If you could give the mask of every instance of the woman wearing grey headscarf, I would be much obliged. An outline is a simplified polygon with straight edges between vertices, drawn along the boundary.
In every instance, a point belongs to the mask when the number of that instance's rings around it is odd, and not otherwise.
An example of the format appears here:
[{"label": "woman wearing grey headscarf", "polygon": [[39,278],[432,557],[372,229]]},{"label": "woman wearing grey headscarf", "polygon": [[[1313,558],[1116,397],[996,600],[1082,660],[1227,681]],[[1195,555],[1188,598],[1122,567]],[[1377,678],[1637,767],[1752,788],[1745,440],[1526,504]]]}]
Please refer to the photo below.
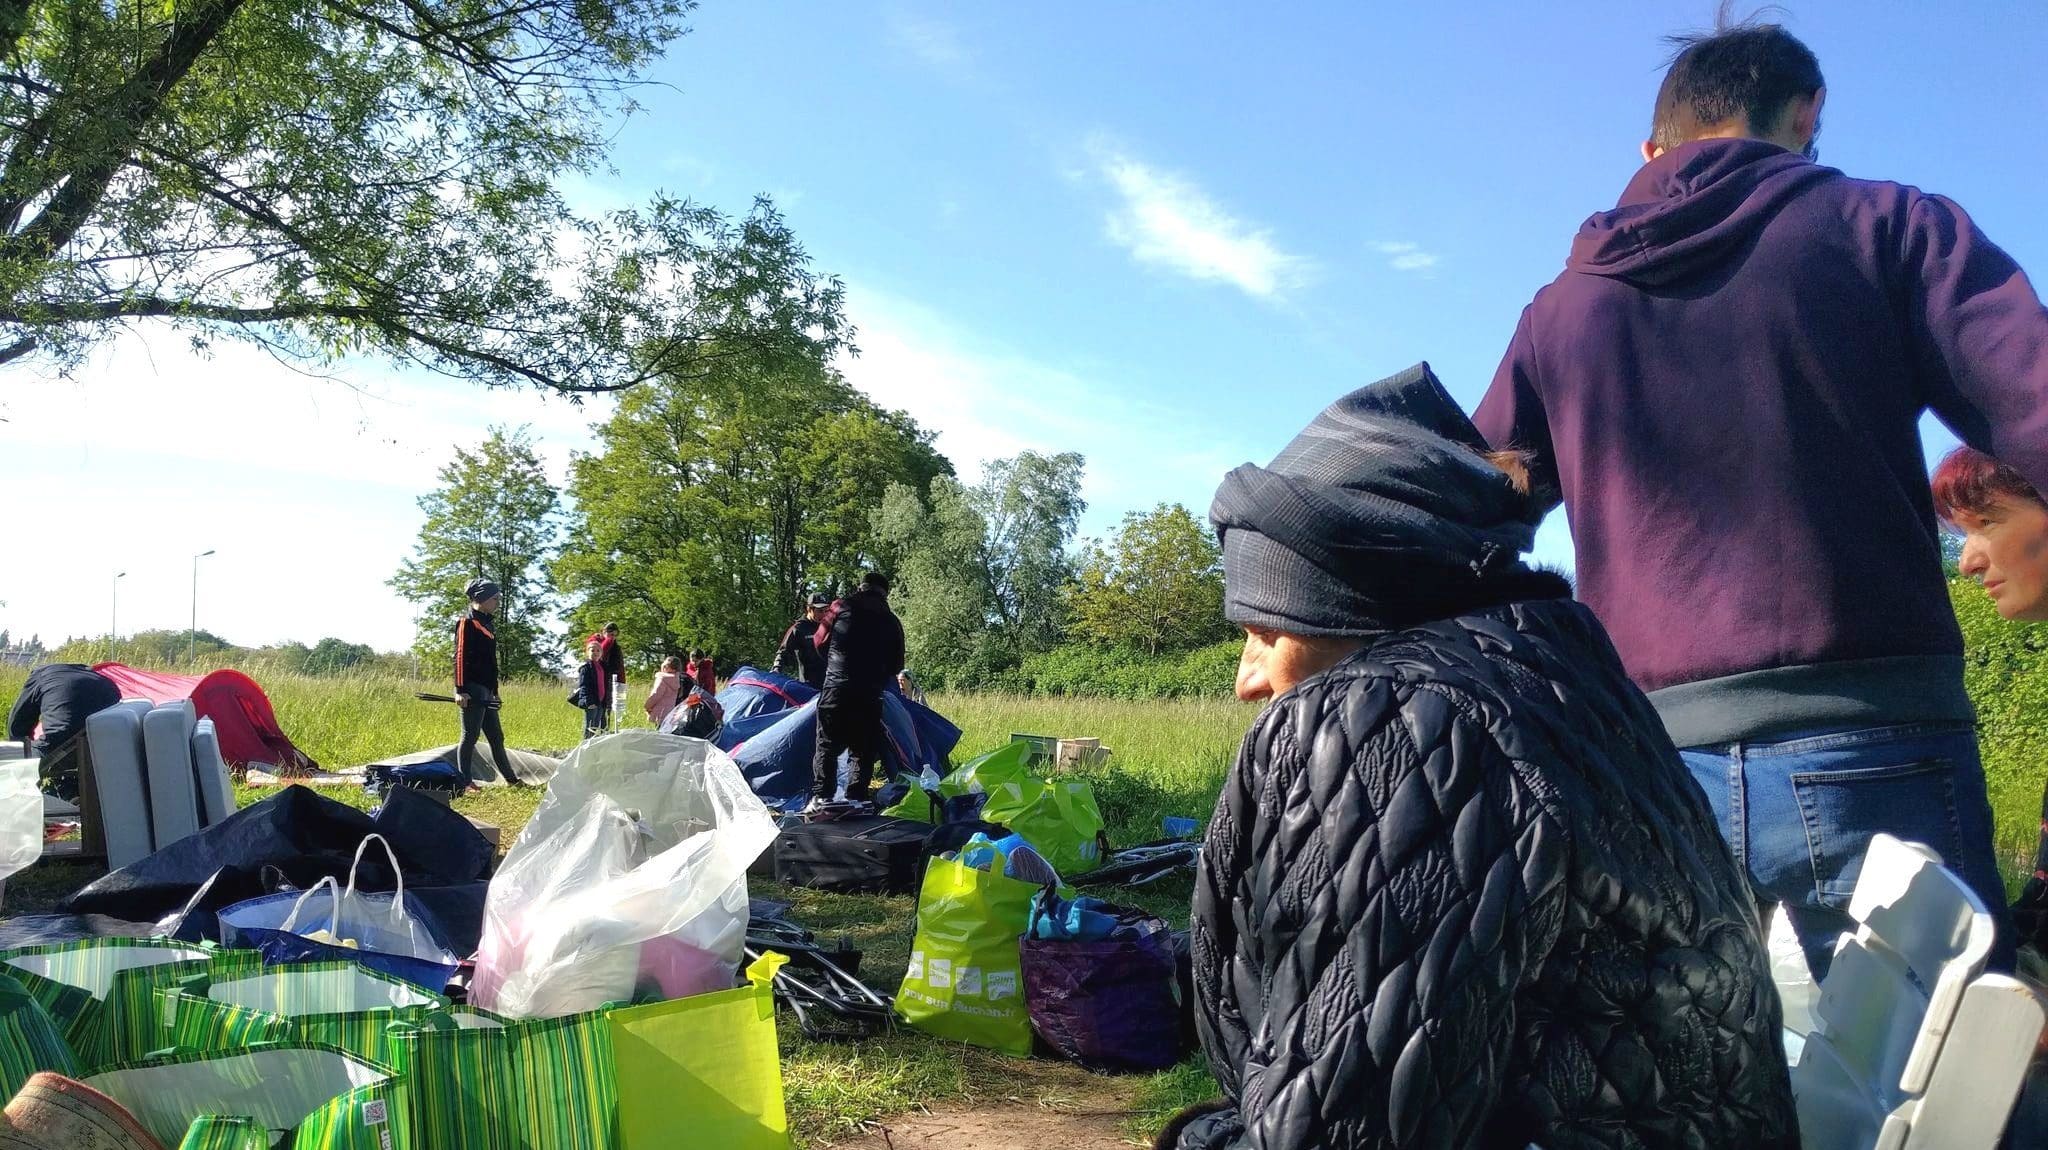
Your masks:
[{"label": "woman wearing grey headscarf", "polygon": [[1793,1148],[1798,1145],[1777,1000],[1748,887],[1652,708],[1627,678],[1603,631],[1562,578],[1524,566],[1539,506],[1501,466],[1425,364],[1332,404],[1267,467],[1242,466],[1226,477],[1211,511],[1224,551],[1227,615],[1247,632],[1237,685],[1241,698],[1270,700],[1248,734],[1208,830],[1194,905],[1193,954],[1202,1041],[1225,1100],[1181,1115],[1159,1141],[1178,1150],[1309,1150],[1322,1147]]}]

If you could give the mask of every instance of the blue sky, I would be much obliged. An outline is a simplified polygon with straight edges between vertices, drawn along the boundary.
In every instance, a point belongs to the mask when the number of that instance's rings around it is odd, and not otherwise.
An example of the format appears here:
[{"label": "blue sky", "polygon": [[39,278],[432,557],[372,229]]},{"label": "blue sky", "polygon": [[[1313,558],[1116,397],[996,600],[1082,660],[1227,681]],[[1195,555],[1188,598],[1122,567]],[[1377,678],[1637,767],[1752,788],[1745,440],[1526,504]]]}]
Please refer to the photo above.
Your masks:
[{"label": "blue sky", "polygon": [[[845,277],[864,355],[845,366],[855,383],[941,431],[941,445],[963,467],[1026,447],[1086,453],[1091,533],[1162,499],[1202,508],[1224,469],[1271,453],[1338,394],[1426,358],[1468,407],[1482,394],[1523,304],[1556,273],[1579,221],[1611,203],[1636,166],[1668,33],[1710,19],[1709,4],[1292,4],[1267,12],[1236,4],[1038,5],[820,4],[710,0],[638,97],[645,110],[621,129],[612,171],[578,182],[573,192],[592,207],[663,188],[737,211],[758,191],[775,195],[820,266]],[[556,464],[586,445],[590,408],[394,375],[378,363],[340,364],[336,382],[305,380],[241,349],[197,361],[171,336],[125,339],[72,381],[12,380],[0,395],[0,443],[30,475],[28,502],[53,526],[113,502],[134,508],[124,528],[87,531],[67,563],[14,562],[0,578],[0,626],[52,636],[105,630],[111,573],[123,568],[121,629],[186,625],[191,552],[216,547],[202,581],[201,623],[245,643],[335,635],[395,648],[410,638],[408,610],[382,586],[418,528],[413,500],[451,449],[494,422],[531,423]],[[2048,94],[2036,81],[2048,9],[1991,2],[1948,4],[1809,2],[1791,4],[1789,25],[1817,51],[1830,83],[1821,158],[1854,174],[1902,180],[1956,197],[2025,267],[2048,268],[2048,228],[2039,221]],[[1569,543],[1559,522],[1546,529],[1538,555],[1563,562]]]}]

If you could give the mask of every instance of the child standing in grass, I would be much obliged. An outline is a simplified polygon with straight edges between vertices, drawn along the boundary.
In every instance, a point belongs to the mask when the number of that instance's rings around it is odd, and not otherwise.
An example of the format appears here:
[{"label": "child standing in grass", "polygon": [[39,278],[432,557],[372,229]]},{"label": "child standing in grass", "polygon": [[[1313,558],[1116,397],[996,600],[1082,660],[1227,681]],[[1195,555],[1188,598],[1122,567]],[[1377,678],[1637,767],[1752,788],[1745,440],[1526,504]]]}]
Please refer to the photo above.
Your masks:
[{"label": "child standing in grass", "polygon": [[654,680],[644,707],[650,721],[658,725],[675,705],[679,697],[681,668],[680,660],[672,655],[664,658],[661,667]]},{"label": "child standing in grass", "polygon": [[585,718],[584,738],[589,739],[603,733],[607,728],[611,686],[600,641],[593,637],[586,645],[586,661],[579,667],[579,686],[569,701],[583,709]]}]

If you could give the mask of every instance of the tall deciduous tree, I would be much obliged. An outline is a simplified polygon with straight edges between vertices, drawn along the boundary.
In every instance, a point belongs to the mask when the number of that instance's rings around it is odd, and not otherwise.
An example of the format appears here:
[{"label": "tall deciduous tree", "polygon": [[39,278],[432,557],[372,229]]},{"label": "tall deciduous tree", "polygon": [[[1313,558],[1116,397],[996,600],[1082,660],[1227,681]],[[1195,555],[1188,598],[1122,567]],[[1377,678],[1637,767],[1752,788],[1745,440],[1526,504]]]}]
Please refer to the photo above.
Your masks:
[{"label": "tall deciduous tree", "polygon": [[618,622],[629,658],[642,663],[695,645],[727,661],[767,659],[806,589],[845,586],[874,553],[868,515],[892,482],[926,483],[951,467],[931,446],[931,436],[902,413],[882,411],[817,360],[733,355],[706,376],[673,376],[623,395],[612,418],[596,429],[602,449],[573,461],[569,489],[576,506],[568,541],[553,569],[579,631],[608,620]]},{"label": "tall deciduous tree", "polygon": [[1114,539],[1088,547],[1069,592],[1073,631],[1080,637],[1099,643],[1139,648],[1150,654],[1195,647],[1224,637],[1228,633],[1222,614],[1223,585],[1219,549],[1207,529],[1184,505],[1161,504],[1148,513],[1127,512]]},{"label": "tall deciduous tree", "polygon": [[562,177],[598,172],[636,74],[682,32],[689,0],[0,0],[0,363],[36,354],[69,369],[97,337],[141,318],[171,321],[198,341],[234,334],[308,360],[364,350],[484,384],[529,384],[576,392],[620,389],[654,376],[698,372],[734,349],[831,352],[846,338],[838,282],[813,275],[801,247],[765,200],[743,221],[660,195],[641,208],[600,215],[575,213],[559,191]]},{"label": "tall deciduous tree", "polygon": [[972,677],[1015,665],[1023,655],[1052,648],[1062,639],[1065,619],[1064,589],[1073,573],[1067,551],[1085,504],[1079,493],[1085,461],[1076,453],[1045,455],[1027,451],[1013,458],[985,463],[983,480],[969,488],[947,478],[932,482],[923,501],[913,489],[890,490],[875,518],[879,543],[899,574],[899,605],[913,662],[942,678],[960,672]]},{"label": "tall deciduous tree", "polygon": [[442,664],[452,657],[453,623],[467,606],[464,587],[479,576],[499,584],[504,600],[494,631],[502,674],[515,675],[551,672],[557,665],[557,641],[544,624],[556,608],[545,570],[558,539],[558,494],[526,431],[495,428],[475,451],[460,448],[439,474],[440,486],[417,501],[426,515],[415,550],[388,583],[417,609],[415,651],[425,660]]}]

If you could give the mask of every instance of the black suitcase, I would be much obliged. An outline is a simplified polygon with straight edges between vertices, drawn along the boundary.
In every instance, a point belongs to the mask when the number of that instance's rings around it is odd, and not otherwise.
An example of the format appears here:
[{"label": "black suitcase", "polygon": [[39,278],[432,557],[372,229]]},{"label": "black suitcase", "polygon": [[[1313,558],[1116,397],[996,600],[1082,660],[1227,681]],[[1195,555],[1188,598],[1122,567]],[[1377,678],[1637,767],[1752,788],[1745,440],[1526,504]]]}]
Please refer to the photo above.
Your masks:
[{"label": "black suitcase", "polygon": [[775,879],[788,884],[844,893],[914,893],[921,882],[926,843],[934,828],[926,822],[876,815],[799,824],[781,829],[773,846]]}]

